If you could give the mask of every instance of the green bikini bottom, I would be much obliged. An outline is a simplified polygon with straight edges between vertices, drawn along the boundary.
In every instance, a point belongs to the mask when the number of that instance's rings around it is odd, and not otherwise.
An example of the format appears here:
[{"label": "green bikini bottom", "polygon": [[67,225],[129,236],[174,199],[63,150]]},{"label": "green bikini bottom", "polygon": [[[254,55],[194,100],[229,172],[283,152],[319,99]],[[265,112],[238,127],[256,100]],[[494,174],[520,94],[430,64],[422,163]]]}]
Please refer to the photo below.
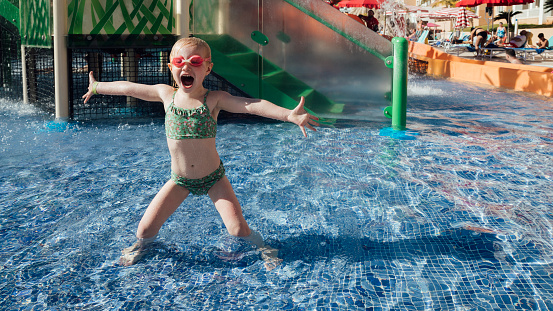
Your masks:
[{"label": "green bikini bottom", "polygon": [[225,170],[222,161],[219,167],[213,172],[205,177],[197,179],[190,179],[178,176],[175,172],[171,171],[171,180],[176,184],[183,187],[187,189],[194,195],[204,195],[208,194],[209,189],[216,183],[225,176]]}]

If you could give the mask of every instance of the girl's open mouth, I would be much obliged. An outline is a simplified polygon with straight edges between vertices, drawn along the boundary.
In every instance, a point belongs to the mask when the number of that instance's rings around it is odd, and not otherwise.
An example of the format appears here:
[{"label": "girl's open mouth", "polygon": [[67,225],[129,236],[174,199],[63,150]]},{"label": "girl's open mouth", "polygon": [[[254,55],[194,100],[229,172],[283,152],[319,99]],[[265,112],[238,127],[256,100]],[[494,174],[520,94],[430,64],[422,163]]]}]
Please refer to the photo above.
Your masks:
[{"label": "girl's open mouth", "polygon": [[194,80],[195,79],[191,76],[187,75],[182,75],[181,78],[181,85],[182,83],[183,87],[188,88],[192,87]]}]

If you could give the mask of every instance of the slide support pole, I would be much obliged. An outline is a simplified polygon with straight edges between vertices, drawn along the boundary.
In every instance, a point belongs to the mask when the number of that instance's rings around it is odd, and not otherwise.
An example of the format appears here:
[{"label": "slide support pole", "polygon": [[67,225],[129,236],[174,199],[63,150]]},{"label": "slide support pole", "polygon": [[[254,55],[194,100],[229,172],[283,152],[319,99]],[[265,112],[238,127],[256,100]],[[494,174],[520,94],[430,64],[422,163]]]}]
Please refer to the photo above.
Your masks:
[{"label": "slide support pole", "polygon": [[397,130],[405,130],[406,126],[407,95],[408,65],[408,41],[404,38],[396,37],[392,39],[393,48],[392,95],[392,127]]}]

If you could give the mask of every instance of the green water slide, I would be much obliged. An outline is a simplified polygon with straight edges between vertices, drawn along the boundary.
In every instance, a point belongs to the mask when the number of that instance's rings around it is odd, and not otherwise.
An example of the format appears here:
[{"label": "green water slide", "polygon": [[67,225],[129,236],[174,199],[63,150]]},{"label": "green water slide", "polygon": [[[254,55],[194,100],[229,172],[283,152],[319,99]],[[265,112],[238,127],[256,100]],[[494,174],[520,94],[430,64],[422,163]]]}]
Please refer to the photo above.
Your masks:
[{"label": "green water slide", "polygon": [[393,54],[392,43],[320,0],[201,0],[193,3],[191,32],[209,43],[212,49],[214,66],[213,71],[253,97],[264,98],[289,109],[296,106],[301,96],[305,96],[307,108],[323,117],[332,118],[347,118],[369,120],[381,120],[385,118],[383,111],[392,112],[391,108],[387,109],[394,94],[392,90]]},{"label": "green water slide", "polygon": [[[299,98],[304,97],[307,103],[317,103],[317,105],[307,105],[308,108],[318,113],[324,112],[335,113],[341,113],[345,105],[336,103],[281,68],[261,56],[229,35],[198,35],[208,43],[212,49],[212,59],[215,65],[215,72],[251,96],[257,98],[263,98],[289,109],[293,109],[297,106]],[[260,73],[257,71],[262,68]]]}]

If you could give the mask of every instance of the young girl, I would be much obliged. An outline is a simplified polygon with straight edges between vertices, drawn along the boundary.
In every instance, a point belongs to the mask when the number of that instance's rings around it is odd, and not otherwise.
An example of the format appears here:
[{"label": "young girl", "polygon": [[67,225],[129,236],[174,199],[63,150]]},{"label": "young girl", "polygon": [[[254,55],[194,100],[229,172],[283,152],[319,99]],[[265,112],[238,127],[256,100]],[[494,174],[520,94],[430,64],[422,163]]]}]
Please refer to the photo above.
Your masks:
[{"label": "young girl", "polygon": [[121,260],[122,265],[131,265],[137,262],[145,252],[145,246],[154,241],[162,225],[187,197],[191,193],[195,195],[209,195],[220,215],[230,235],[242,238],[261,248],[268,270],[278,264],[275,250],[265,246],[260,235],[250,229],[242,213],[240,205],[229,181],[225,175],[225,169],[216,150],[215,140],[218,114],[222,110],[234,113],[247,113],[294,123],[299,126],[306,137],[306,128],[315,131],[318,119],[305,111],[303,96],[295,110],[290,110],[277,106],[266,100],[236,97],[222,91],[209,91],[203,87],[202,83],[213,67],[210,46],[204,41],[197,38],[183,38],[176,42],[171,50],[169,67],[178,89],[163,84],[153,85],[144,85],[125,81],[107,82],[97,82],[91,71],[89,75],[90,84],[88,92],[83,96],[85,104],[95,94],[132,96],[143,100],[163,103],[166,112],[165,119],[165,128],[171,160],[171,176],[155,197],[146,210],[138,226],[136,234],[138,241],[132,246],[124,250]]}]

